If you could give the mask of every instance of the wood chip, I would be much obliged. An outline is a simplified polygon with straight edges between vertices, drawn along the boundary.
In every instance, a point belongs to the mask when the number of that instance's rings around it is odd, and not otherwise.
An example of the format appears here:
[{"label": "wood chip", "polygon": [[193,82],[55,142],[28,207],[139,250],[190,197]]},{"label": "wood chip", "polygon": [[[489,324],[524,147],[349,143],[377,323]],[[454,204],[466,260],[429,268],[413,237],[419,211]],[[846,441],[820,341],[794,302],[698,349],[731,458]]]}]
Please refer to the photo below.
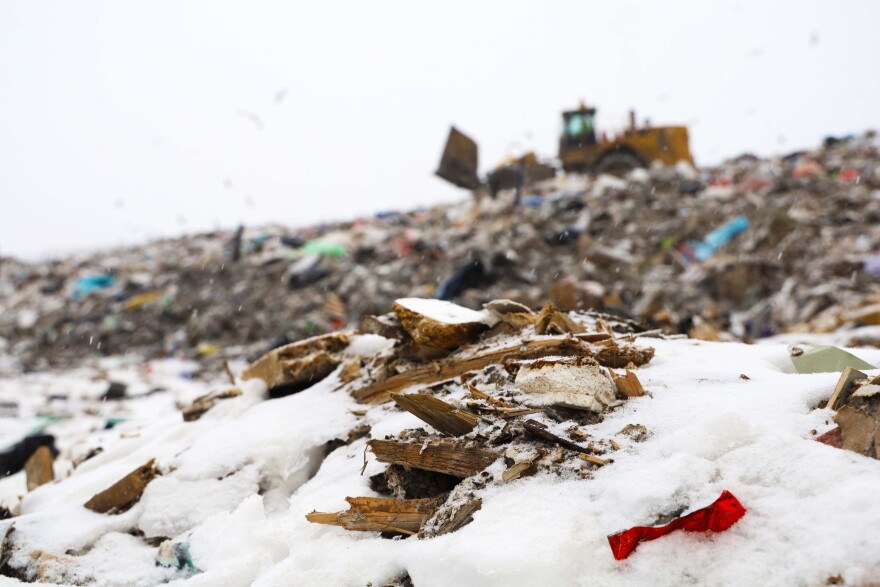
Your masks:
[{"label": "wood chip", "polygon": [[625,375],[621,376],[610,370],[611,376],[616,386],[618,392],[625,397],[629,398],[645,396],[645,392],[636,374],[629,370],[625,370]]},{"label": "wood chip", "polygon": [[608,461],[602,459],[598,457],[585,453],[580,453],[579,456],[581,459],[592,464],[599,466],[605,465]]}]

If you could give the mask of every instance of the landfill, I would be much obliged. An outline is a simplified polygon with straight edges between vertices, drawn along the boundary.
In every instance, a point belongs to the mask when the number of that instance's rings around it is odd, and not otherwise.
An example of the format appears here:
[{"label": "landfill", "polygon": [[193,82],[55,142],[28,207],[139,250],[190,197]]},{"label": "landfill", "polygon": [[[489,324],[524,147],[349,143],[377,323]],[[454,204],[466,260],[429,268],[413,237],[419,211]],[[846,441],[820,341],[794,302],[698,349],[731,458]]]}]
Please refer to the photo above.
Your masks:
[{"label": "landfill", "polygon": [[880,520],[871,489],[880,481],[880,300],[877,293],[880,200],[880,144],[871,134],[828,140],[820,149],[771,159],[743,156],[715,168],[655,167],[620,177],[565,176],[531,185],[515,207],[509,195],[298,230],[275,226],[198,235],[48,262],[0,260],[0,585],[27,583],[73,585],[574,585],[691,584],[868,585],[880,580],[880,561],[870,540]]}]

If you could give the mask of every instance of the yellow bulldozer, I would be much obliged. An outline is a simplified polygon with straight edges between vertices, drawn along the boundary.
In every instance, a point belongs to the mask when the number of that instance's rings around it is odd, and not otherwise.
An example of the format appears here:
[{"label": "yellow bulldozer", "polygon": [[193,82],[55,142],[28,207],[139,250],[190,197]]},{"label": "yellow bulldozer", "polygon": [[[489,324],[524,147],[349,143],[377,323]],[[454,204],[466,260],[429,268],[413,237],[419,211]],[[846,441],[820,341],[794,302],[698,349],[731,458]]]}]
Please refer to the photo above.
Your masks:
[{"label": "yellow bulldozer", "polygon": [[558,164],[542,163],[534,153],[505,161],[481,180],[478,171],[478,148],[476,142],[452,126],[436,175],[460,187],[476,191],[486,188],[494,195],[501,189],[518,189],[522,186],[552,177],[557,173],[557,164],[564,172],[624,174],[636,168],[645,167],[656,161],[669,164],[685,161],[692,164],[687,128],[683,126],[637,126],[634,112],[630,111],[630,123],[627,129],[612,138],[596,134],[594,122],[596,110],[581,103],[579,109],[563,112],[563,127],[559,143]]}]

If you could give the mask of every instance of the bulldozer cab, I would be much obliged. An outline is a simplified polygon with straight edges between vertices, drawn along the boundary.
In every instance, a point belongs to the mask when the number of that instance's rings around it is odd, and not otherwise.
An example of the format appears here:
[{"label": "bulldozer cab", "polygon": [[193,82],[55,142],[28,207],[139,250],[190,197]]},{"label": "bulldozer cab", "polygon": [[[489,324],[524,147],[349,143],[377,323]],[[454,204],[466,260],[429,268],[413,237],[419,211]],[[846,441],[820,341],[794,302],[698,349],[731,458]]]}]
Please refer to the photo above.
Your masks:
[{"label": "bulldozer cab", "polygon": [[594,123],[594,117],[596,110],[593,108],[587,108],[582,106],[579,110],[563,112],[563,126],[562,141],[565,146],[572,147],[597,144]]}]

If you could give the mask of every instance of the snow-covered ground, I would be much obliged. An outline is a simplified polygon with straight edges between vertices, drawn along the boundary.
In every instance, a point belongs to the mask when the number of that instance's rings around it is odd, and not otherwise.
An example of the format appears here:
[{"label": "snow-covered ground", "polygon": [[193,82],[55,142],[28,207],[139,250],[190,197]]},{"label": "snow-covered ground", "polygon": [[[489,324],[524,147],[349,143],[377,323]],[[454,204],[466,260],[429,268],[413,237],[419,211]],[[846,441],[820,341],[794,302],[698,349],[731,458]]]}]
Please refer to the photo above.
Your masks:
[{"label": "snow-covered ground", "polygon": [[[63,454],[56,463],[56,481],[26,495],[23,472],[0,480],[0,502],[21,514],[0,524],[0,536],[14,524],[14,567],[28,561],[43,582],[104,585],[332,585],[377,586],[407,572],[416,586],[651,585],[822,585],[837,575],[849,586],[880,580],[880,553],[875,544],[880,521],[880,461],[815,442],[814,438],[833,427],[831,411],[815,407],[830,396],[839,374],[795,374],[783,341],[754,345],[697,341],[639,339],[638,344],[656,347],[655,359],[637,371],[648,396],[628,400],[589,429],[592,435],[619,443],[613,462],[595,471],[591,479],[544,473],[502,484],[500,460],[487,469],[499,481],[476,491],[483,504],[470,525],[433,539],[392,539],[306,522],[305,513],[346,510],[345,496],[376,496],[367,480],[386,466],[369,457],[362,475],[366,438],[327,452],[327,441],[346,438],[350,430],[365,420],[374,439],[425,424],[389,404],[366,408],[339,390],[335,374],[302,393],[265,401],[262,382],[245,382],[242,396],[222,401],[198,421],[183,423],[178,406],[229,383],[192,381],[183,362],[155,362],[149,370],[121,359],[64,373],[25,375],[0,382],[0,401],[14,399],[21,404],[19,416],[0,418],[0,439],[5,446],[38,426],[56,435]],[[709,505],[726,488],[749,510],[730,530],[716,534],[678,532],[640,546],[628,559],[614,561],[606,536],[635,525],[652,524],[660,514]],[[163,475],[148,485],[142,500],[126,513],[105,516],[83,508],[84,501],[154,457]],[[157,567],[155,537],[169,537],[188,548],[195,570]],[[143,397],[116,402],[95,400],[106,387],[100,375],[128,382],[131,394],[164,388]],[[651,436],[639,443],[619,432],[629,424],[645,425]],[[45,419],[50,401],[65,407],[71,418]],[[880,349],[856,349],[853,354],[880,365]],[[74,467],[71,462],[100,446],[104,451]],[[109,430],[103,429],[108,418],[126,418]],[[0,577],[0,585],[18,584],[16,579]],[[48,399],[52,394],[66,394],[67,400]]]}]

